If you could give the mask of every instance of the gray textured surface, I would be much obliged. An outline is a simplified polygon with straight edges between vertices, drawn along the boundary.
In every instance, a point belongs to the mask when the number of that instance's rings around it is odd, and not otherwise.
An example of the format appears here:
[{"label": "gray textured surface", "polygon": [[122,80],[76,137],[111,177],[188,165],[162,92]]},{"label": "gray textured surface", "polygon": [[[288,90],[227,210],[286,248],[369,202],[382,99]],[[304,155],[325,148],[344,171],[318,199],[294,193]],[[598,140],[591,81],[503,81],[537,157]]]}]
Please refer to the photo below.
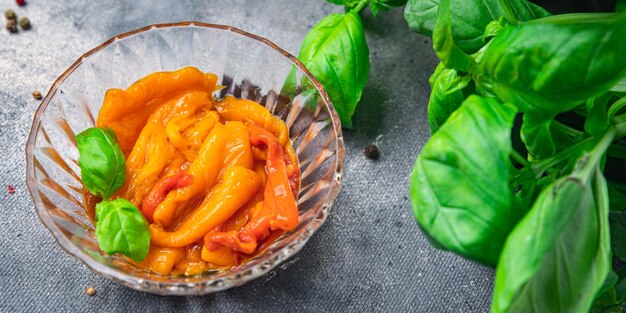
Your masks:
[{"label": "gray textured surface", "polygon": [[[493,271],[432,248],[420,233],[412,217],[408,196],[408,181],[414,158],[427,139],[426,106],[429,90],[427,79],[436,64],[429,39],[409,32],[400,10],[394,10],[374,19],[368,11],[364,16],[372,66],[369,81],[355,118],[355,131],[345,131],[347,150],[344,185],[327,222],[300,253],[266,276],[234,289],[202,297],[160,297],[134,291],[95,275],[78,261],[63,252],[37,218],[25,185],[24,147],[33,115],[38,103],[30,94],[35,89],[46,91],[54,79],[83,53],[110,37],[148,24],[188,20],[228,24],[265,37],[295,54],[301,41],[310,27],[327,14],[343,10],[320,0],[218,1],[149,1],[145,0],[123,1],[31,1],[25,8],[16,8],[13,0],[0,0],[0,10],[10,8],[32,20],[33,30],[12,36],[3,29],[0,33],[0,148],[0,289],[0,312],[27,311],[164,311],[182,310],[223,311],[403,311],[426,312],[483,312],[488,310],[492,285]],[[381,150],[382,158],[374,163],[363,156],[362,149],[371,142],[376,142]],[[83,290],[88,286],[96,287],[98,296],[88,298]],[[7,194],[8,184],[15,186],[15,194]]]}]

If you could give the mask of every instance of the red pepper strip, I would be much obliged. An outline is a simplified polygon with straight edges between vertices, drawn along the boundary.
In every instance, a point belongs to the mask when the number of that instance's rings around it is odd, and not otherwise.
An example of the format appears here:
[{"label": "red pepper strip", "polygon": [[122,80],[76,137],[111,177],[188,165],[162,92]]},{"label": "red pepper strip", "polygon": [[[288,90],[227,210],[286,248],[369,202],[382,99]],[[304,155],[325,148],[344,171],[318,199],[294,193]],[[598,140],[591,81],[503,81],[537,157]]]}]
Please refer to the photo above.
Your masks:
[{"label": "red pepper strip", "polygon": [[153,213],[156,208],[166,197],[171,190],[188,186],[192,183],[193,175],[183,173],[182,171],[173,175],[163,178],[154,185],[150,191],[144,198],[141,203],[142,213],[150,223],[153,223]]},{"label": "red pepper strip", "polygon": [[290,231],[297,227],[299,220],[299,214],[295,198],[287,174],[286,165],[282,148],[274,135],[268,131],[262,128],[253,125],[249,125],[250,137],[251,144],[254,146],[266,145],[268,151],[266,163],[267,181],[264,193],[263,209],[257,212],[258,214],[252,217],[249,223],[245,225],[240,234],[240,238],[244,241],[254,240],[252,239],[260,240],[267,236],[269,232],[267,225],[272,230],[280,229]]},{"label": "red pepper strip", "polygon": [[258,244],[254,241],[250,242],[244,242],[238,238],[238,231],[229,231],[227,232],[211,232],[206,234],[204,238],[205,247],[211,251],[217,250],[220,246],[224,246],[232,249],[246,254],[250,254],[254,252]]},{"label": "red pepper strip", "polygon": [[[209,249],[215,249],[217,244],[248,254],[253,253],[257,247],[258,242],[268,237],[271,230],[279,230],[291,231],[297,227],[299,220],[299,214],[291,183],[287,171],[287,166],[282,148],[274,135],[265,129],[252,125],[247,125],[250,132],[250,141],[253,146],[267,146],[266,170],[267,174],[267,182],[265,188],[263,201],[251,210],[249,220],[243,227],[239,233],[235,231],[221,232],[211,232],[205,235],[205,246]],[[292,176],[298,171],[290,169]]]},{"label": "red pepper strip", "polygon": [[212,251],[216,249],[221,245],[243,253],[250,254],[254,252],[257,246],[257,240],[261,240],[269,235],[270,221],[272,216],[264,202],[259,202],[256,206],[251,209],[249,213],[249,220],[242,229],[249,228],[251,233],[242,237],[239,232],[235,230],[226,232],[216,231],[209,232],[204,238],[206,248]]}]

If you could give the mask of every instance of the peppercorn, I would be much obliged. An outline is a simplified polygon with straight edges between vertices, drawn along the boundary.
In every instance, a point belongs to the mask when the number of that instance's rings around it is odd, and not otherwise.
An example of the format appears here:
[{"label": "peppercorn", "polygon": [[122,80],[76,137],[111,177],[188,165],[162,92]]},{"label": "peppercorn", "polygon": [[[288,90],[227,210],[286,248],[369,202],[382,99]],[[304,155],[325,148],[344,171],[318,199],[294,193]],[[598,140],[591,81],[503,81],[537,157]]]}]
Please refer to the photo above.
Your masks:
[{"label": "peppercorn", "polygon": [[15,192],[15,190],[13,186],[12,185],[8,185],[7,187],[9,195],[10,194],[14,194]]},{"label": "peppercorn", "polygon": [[367,157],[373,160],[374,160],[378,159],[379,155],[379,152],[377,146],[373,144],[369,144],[364,150],[364,153],[366,156]]},{"label": "peppercorn", "polygon": [[8,20],[5,26],[5,27],[9,32],[13,33],[17,33],[18,29],[17,28],[17,24],[15,20]]},{"label": "peppercorn", "polygon": [[26,5],[26,0],[16,0],[16,4],[19,6],[23,6]]},{"label": "peppercorn", "polygon": [[42,99],[42,95],[40,91],[36,90],[32,92],[33,97],[37,100],[41,100]]},{"label": "peppercorn", "polygon": [[10,9],[4,12],[4,14],[7,20],[15,20],[17,17],[14,11]]},{"label": "peppercorn", "polygon": [[93,287],[87,287],[85,290],[86,294],[89,296],[94,296],[96,293],[96,289]]},{"label": "peppercorn", "polygon": [[23,17],[19,19],[19,25],[23,30],[27,30],[31,28],[31,25],[29,19],[25,17]]}]

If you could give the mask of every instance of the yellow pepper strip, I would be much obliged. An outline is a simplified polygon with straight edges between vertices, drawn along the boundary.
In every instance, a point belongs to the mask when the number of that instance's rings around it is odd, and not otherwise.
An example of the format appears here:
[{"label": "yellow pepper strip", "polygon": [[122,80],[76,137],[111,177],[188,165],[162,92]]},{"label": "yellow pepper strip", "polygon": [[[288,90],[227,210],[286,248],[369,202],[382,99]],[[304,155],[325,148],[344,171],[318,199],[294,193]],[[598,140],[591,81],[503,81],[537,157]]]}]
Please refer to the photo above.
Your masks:
[{"label": "yellow pepper strip", "polygon": [[175,231],[171,232],[166,231],[154,224],[150,224],[151,238],[151,243],[157,246],[166,247],[183,247],[198,241],[206,234],[219,225],[226,221],[241,207],[252,198],[261,186],[261,180],[255,172],[246,168],[238,166],[233,166],[226,171],[222,182],[215,186],[211,192],[204,200],[197,209],[192,212],[178,227]]},{"label": "yellow pepper strip", "polygon": [[[187,161],[192,162],[197,158],[198,151],[204,140],[218,121],[219,117],[217,113],[212,111],[198,119],[195,112],[188,112],[183,115],[174,117],[169,120],[165,128],[165,132],[170,143],[180,151],[185,157]],[[187,135],[188,132],[192,134]]]},{"label": "yellow pepper strip", "polygon": [[198,275],[203,273],[212,267],[204,261],[201,256],[202,249],[202,245],[196,244],[185,247],[186,255],[185,259],[178,263],[176,265],[172,273],[179,274],[183,274],[187,276],[194,275]]},{"label": "yellow pepper strip", "polygon": [[182,261],[185,257],[185,249],[181,248],[164,248],[160,247],[150,246],[149,250],[148,255],[144,261],[139,264],[141,266],[149,269],[154,272],[162,275],[166,275],[170,273],[176,264]]},{"label": "yellow pepper strip", "polygon": [[170,226],[182,208],[188,202],[196,202],[196,197],[201,196],[210,189],[217,180],[222,163],[223,157],[223,146],[228,138],[223,126],[218,123],[211,131],[200,149],[197,159],[193,162],[188,171],[194,178],[190,186],[178,189],[169,193],[166,197],[163,202],[158,205],[153,214],[154,221],[159,225],[165,227]]},{"label": "yellow pepper strip", "polygon": [[180,115],[184,115],[188,112],[195,112],[210,106],[210,95],[203,91],[192,91],[175,97],[159,106],[151,115],[146,125],[142,131],[135,145],[126,162],[126,169],[127,183],[121,188],[123,197],[130,200],[133,204],[137,206],[169,165],[178,159],[184,158],[170,142],[165,131],[164,120]]},{"label": "yellow pepper strip", "polygon": [[211,189],[219,179],[224,169],[233,166],[241,166],[247,168],[252,168],[254,163],[249,141],[249,136],[245,126],[239,122],[231,122],[224,126],[217,122],[201,146],[197,159],[191,165],[187,173],[194,177],[190,186],[174,190],[168,194],[164,201],[158,205],[153,214],[154,221],[161,227],[171,227],[175,221],[186,214],[189,208],[193,208]]},{"label": "yellow pepper strip", "polygon": [[147,76],[136,82],[125,90],[117,89],[109,89],[105,95],[102,107],[98,116],[96,126],[112,128],[116,134],[118,142],[126,155],[131,150],[147,120],[157,106],[183,92],[194,90],[200,90],[210,93],[214,91],[217,79],[216,75],[202,72],[195,68],[186,67],[172,72],[158,72]]},{"label": "yellow pepper strip", "polygon": [[201,256],[203,260],[215,265],[225,267],[230,267],[236,265],[238,262],[239,257],[237,253],[227,247],[221,246],[214,250],[209,250],[203,245],[201,253]]},{"label": "yellow pepper strip", "polygon": [[[256,102],[244,99],[238,99],[231,96],[227,96],[223,99],[214,105],[222,119],[229,121],[241,121],[262,127],[274,134],[279,142],[288,158],[287,162],[289,177],[294,177],[292,185],[292,188],[296,195],[299,188],[299,181],[300,173],[297,156],[293,147],[290,142],[288,129],[284,121],[272,115],[268,109]],[[253,147],[253,151],[255,158],[265,160],[268,156],[262,151]]]},{"label": "yellow pepper strip", "polygon": [[224,99],[215,104],[216,109],[222,118],[227,121],[241,121],[255,124],[268,130],[276,136],[280,144],[284,146],[289,141],[288,130],[284,122],[278,118],[273,116],[268,109],[253,101],[244,99],[238,99],[231,96],[226,96]]},{"label": "yellow pepper strip", "polygon": [[246,126],[240,122],[227,122],[226,125],[227,132],[229,132],[232,139],[226,142],[224,149],[225,156],[223,161],[222,170],[220,177],[223,175],[225,170],[233,166],[242,166],[248,169],[253,169],[254,165],[254,157],[252,153],[249,136],[249,133]]}]

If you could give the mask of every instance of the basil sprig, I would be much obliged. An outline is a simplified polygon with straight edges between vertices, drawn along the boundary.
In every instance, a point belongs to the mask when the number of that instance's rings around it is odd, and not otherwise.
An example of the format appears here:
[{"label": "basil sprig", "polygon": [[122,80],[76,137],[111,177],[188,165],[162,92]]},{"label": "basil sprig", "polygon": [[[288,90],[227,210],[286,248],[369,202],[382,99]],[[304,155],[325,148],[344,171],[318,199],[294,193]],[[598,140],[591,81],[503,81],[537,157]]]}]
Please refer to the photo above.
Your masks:
[{"label": "basil sprig", "polygon": [[150,234],[147,221],[135,206],[126,199],[119,198],[112,201],[108,200],[118,188],[124,184],[126,178],[125,165],[125,157],[116,139],[115,133],[109,128],[94,128],[86,129],[75,137],[78,146],[79,154],[79,165],[81,169],[81,178],[86,189],[91,193],[102,198],[102,202],[96,204],[96,237],[101,249],[108,254],[121,253],[137,261],[142,261],[147,255],[150,244]]},{"label": "basil sprig", "polygon": [[626,13],[585,13],[552,15],[525,0],[409,0],[404,14],[412,30],[433,36],[433,48],[441,62],[431,77],[432,91],[428,105],[429,125],[433,135],[417,158],[411,179],[410,192],[415,217],[426,238],[438,248],[452,251],[465,257],[496,268],[496,278],[491,311],[495,313],[526,312],[621,312],[626,306],[626,268],[612,267],[611,257],[626,261],[625,169],[626,159]]}]

